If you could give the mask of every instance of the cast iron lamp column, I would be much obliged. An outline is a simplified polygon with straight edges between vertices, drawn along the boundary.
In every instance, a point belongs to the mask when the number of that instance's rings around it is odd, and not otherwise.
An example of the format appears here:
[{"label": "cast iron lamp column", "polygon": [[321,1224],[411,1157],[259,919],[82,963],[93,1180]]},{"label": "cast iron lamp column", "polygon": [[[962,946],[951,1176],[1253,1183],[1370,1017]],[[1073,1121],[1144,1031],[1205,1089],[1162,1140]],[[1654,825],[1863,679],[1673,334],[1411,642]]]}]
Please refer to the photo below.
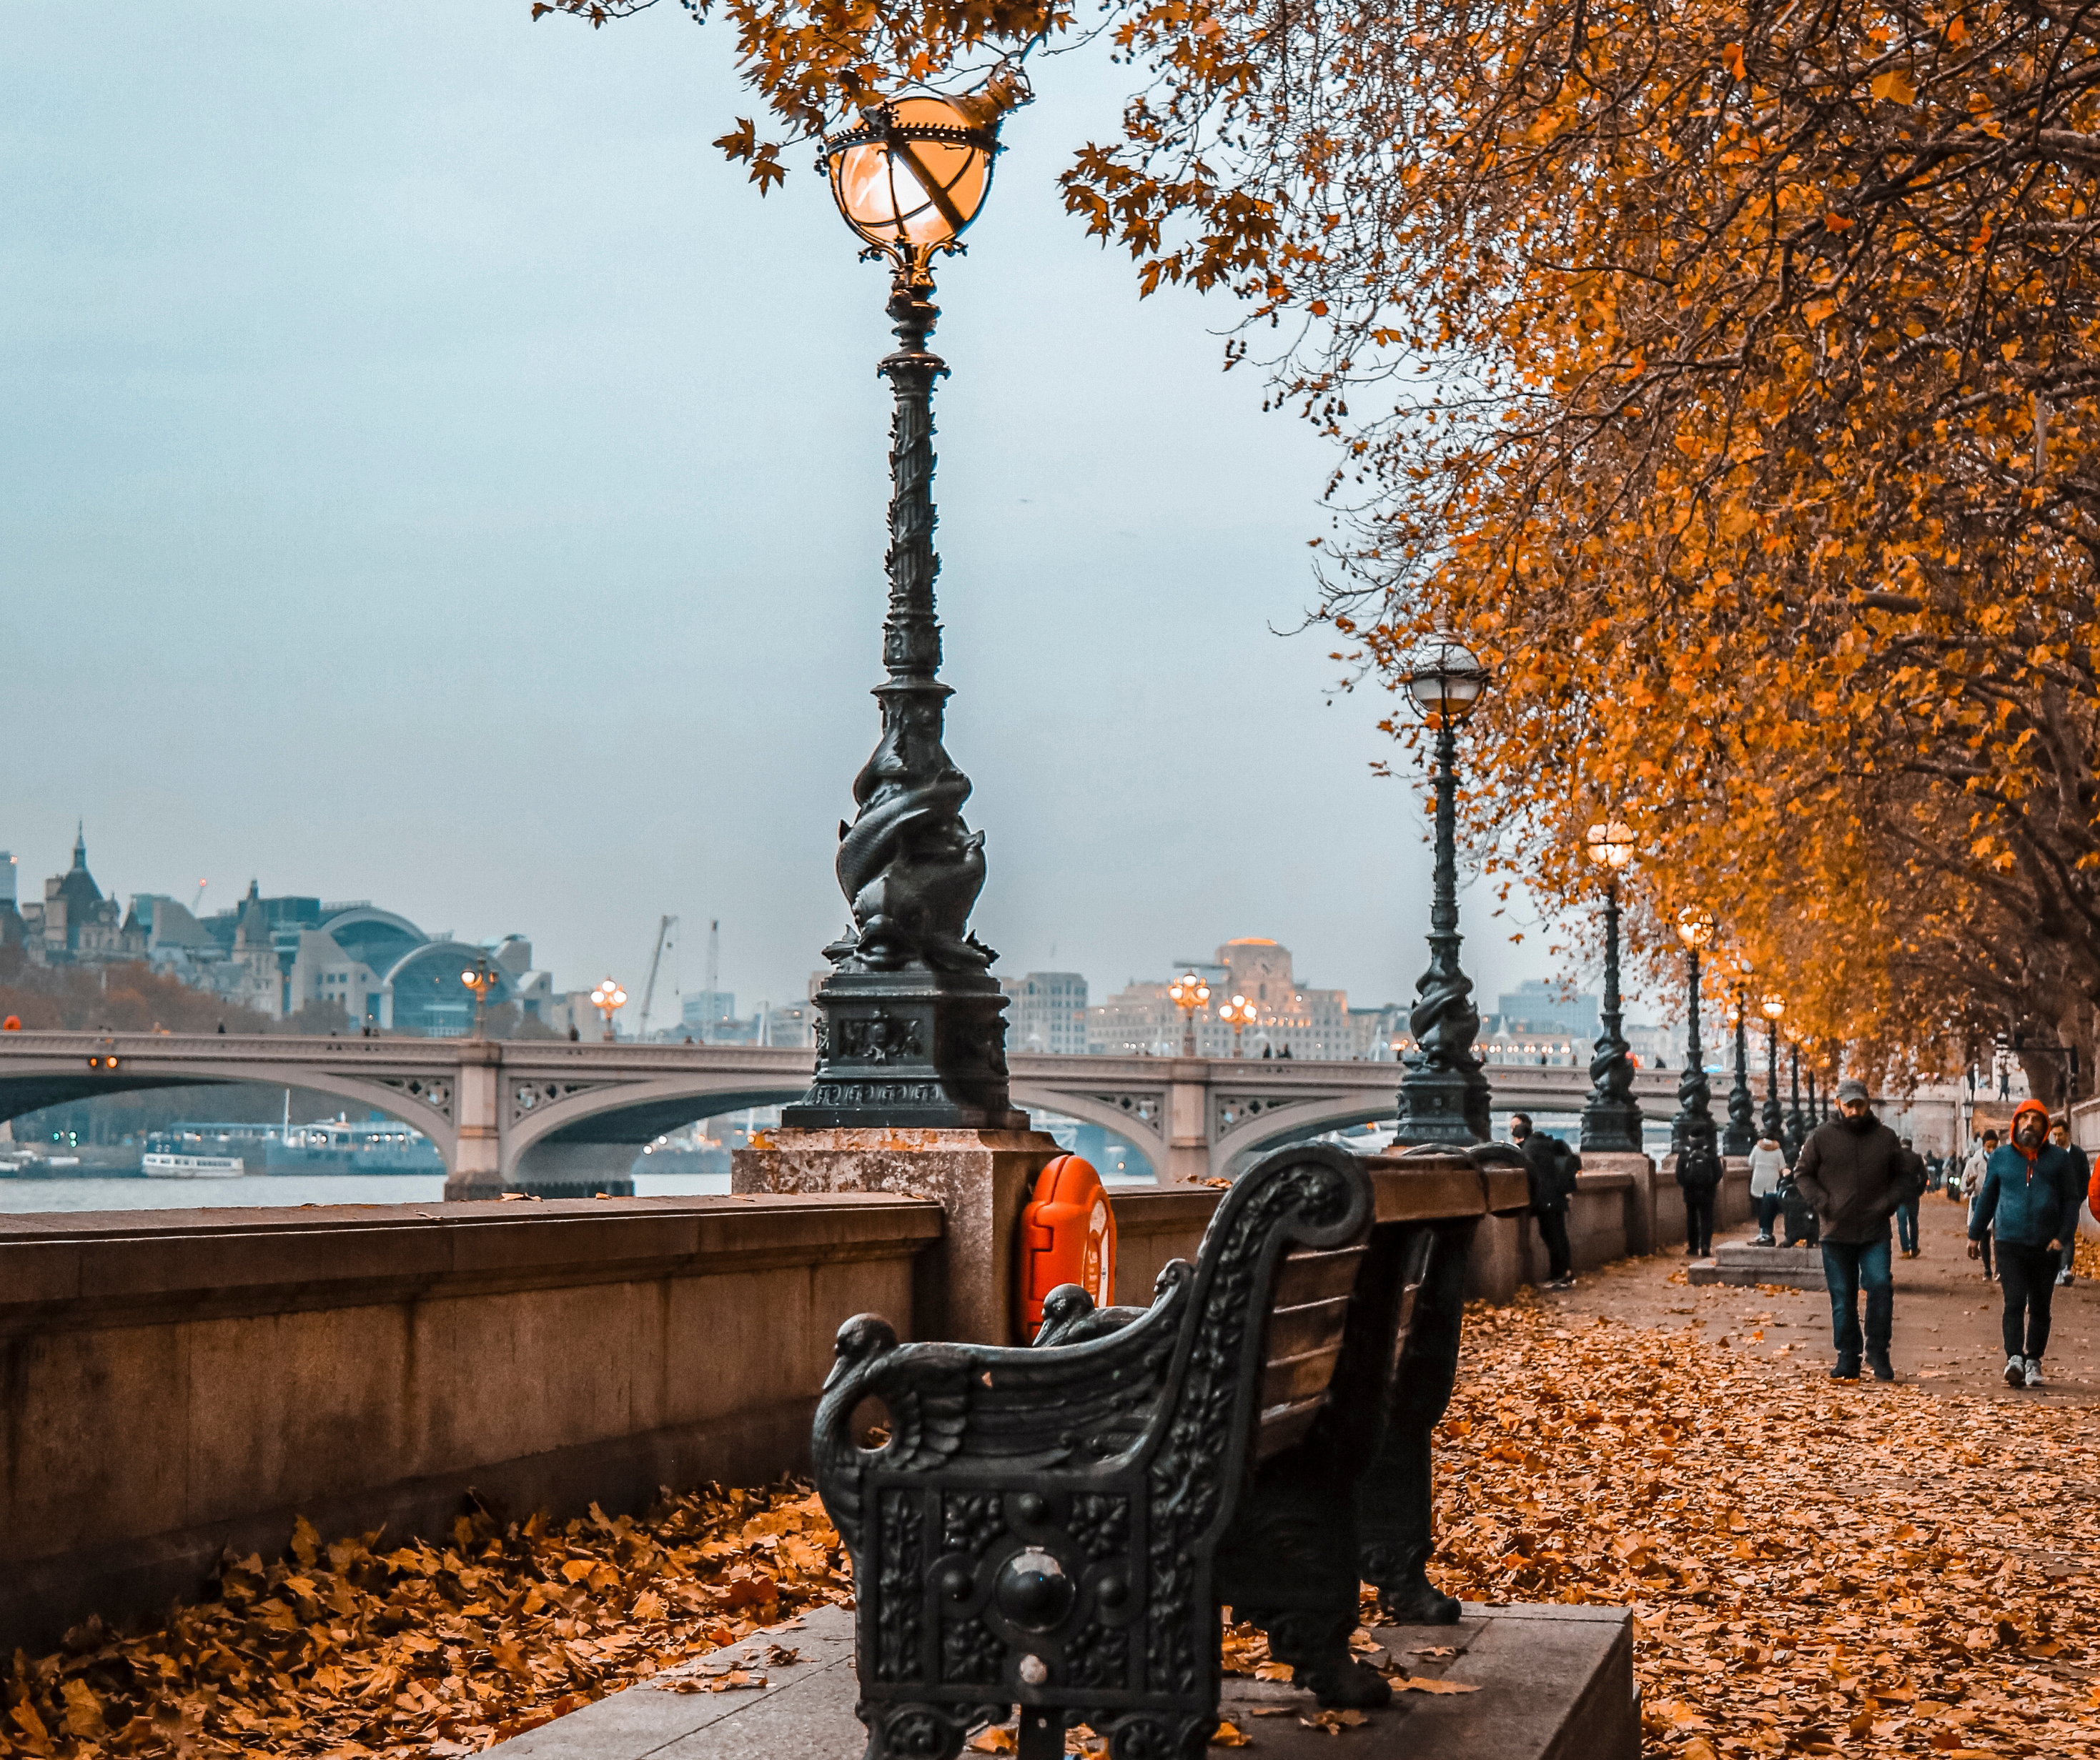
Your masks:
[{"label": "cast iron lamp column", "polygon": [[1255,1020],[1257,1013],[1255,1004],[1237,993],[1219,1010],[1220,1019],[1231,1026],[1233,1032],[1232,1056],[1236,1058],[1242,1057],[1242,1036],[1244,1028]]},{"label": "cast iron lamp column", "polygon": [[1761,1116],[1762,1135],[1779,1144],[1785,1131],[1783,1110],[1777,1093],[1779,1023],[1786,1007],[1782,995],[1769,992],[1762,1000],[1760,1008],[1768,1023],[1767,1084]]},{"label": "cast iron lamp column", "polygon": [[972,785],[942,748],[946,685],[939,682],[940,628],[936,618],[932,391],[947,367],[927,345],[938,318],[932,265],[936,253],[955,250],[990,188],[999,112],[1017,95],[1004,87],[985,103],[919,93],[871,105],[855,125],[823,143],[833,194],[844,218],[893,270],[887,310],[900,345],[878,363],[893,386],[888,613],[884,628],[880,741],[854,782],[855,821],[840,827],[836,869],[853,925],[824,952],[834,968],[812,998],[821,1013],[814,1081],[804,1101],[782,1110],[785,1128],[909,1127],[1026,1129],[1027,1115],[1010,1105],[1003,995],[988,970],[996,955],[969,931],[968,917],[986,878],[982,834],[970,832],[960,814]]},{"label": "cast iron lamp column", "polygon": [[484,1001],[488,992],[499,981],[489,960],[478,957],[471,965],[461,971],[461,981],[474,995],[473,1036],[478,1038],[482,1036],[485,1024]]},{"label": "cast iron lamp column", "polygon": [[1185,1023],[1181,1055],[1189,1058],[1198,1056],[1198,1043],[1195,1023],[1211,995],[1207,986],[1193,971],[1189,971],[1168,985],[1168,997],[1184,1014]]},{"label": "cast iron lamp column", "polygon": [[1416,1049],[1404,1058],[1405,1070],[1398,1092],[1397,1143],[1466,1146],[1489,1139],[1492,1129],[1489,1088],[1472,1045],[1480,1024],[1470,983],[1461,967],[1455,869],[1455,741],[1457,724],[1469,717],[1489,680],[1480,662],[1457,640],[1440,632],[1417,648],[1404,682],[1418,711],[1435,731],[1435,863],[1428,966],[1418,982],[1409,1023]]},{"label": "cast iron lamp column", "polygon": [[1586,1152],[1640,1153],[1642,1147],[1642,1115],[1633,1093],[1634,1071],[1628,1045],[1622,1036],[1620,987],[1618,874],[1634,855],[1637,838],[1630,827],[1616,821],[1590,825],[1586,836],[1588,860],[1605,871],[1604,992],[1600,1034],[1594,1044],[1590,1070],[1593,1086],[1581,1120],[1580,1146]]},{"label": "cast iron lamp column", "polygon": [[1676,931],[1688,950],[1688,1032],[1685,1069],[1679,1087],[1679,1107],[1672,1121],[1672,1147],[1676,1155],[1679,1179],[1683,1182],[1689,1168],[1693,1181],[1704,1177],[1718,1184],[1722,1173],[1700,1036],[1700,950],[1711,942],[1715,930],[1711,915],[1695,907],[1679,912]]},{"label": "cast iron lamp column", "polygon": [[603,1040],[611,1043],[617,1039],[613,1023],[614,1014],[628,1000],[627,992],[610,976],[590,992],[589,999],[593,1005],[600,1010],[604,1022]]},{"label": "cast iron lamp column", "polygon": [[1754,974],[1750,961],[1739,955],[1732,961],[1738,978],[1732,992],[1732,1023],[1734,1031],[1735,1068],[1728,1104],[1728,1123],[1723,1138],[1723,1153],[1730,1157],[1746,1157],[1756,1146],[1755,1101],[1749,1084],[1747,1045],[1747,979]]},{"label": "cast iron lamp column", "polygon": [[1785,1133],[1782,1140],[1789,1164],[1797,1159],[1808,1133],[1807,1124],[1802,1111],[1801,1097],[1799,1037],[1791,1028],[1789,1032],[1791,1099],[1785,1124]]}]

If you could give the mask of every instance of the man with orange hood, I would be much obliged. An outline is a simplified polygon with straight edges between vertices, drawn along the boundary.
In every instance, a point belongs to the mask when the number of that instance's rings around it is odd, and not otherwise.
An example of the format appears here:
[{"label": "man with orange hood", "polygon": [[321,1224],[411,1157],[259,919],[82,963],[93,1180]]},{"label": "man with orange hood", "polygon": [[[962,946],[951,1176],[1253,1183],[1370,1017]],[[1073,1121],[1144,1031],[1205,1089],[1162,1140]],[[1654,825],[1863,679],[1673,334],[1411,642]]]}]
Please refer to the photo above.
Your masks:
[{"label": "man with orange hood", "polygon": [[2039,1388],[2044,1385],[2041,1362],[2050,1330],[2050,1309],[2063,1244],[2075,1232],[2081,1192],[2073,1157],[2048,1141],[2050,1122],[2048,1109],[2032,1098],[2015,1109],[2008,1142],[1990,1156],[1970,1223],[1970,1256],[1979,1257],[1983,1231],[1993,1229],[2003,1296],[2002,1340],[2008,1355],[2003,1376],[2008,1387]]}]

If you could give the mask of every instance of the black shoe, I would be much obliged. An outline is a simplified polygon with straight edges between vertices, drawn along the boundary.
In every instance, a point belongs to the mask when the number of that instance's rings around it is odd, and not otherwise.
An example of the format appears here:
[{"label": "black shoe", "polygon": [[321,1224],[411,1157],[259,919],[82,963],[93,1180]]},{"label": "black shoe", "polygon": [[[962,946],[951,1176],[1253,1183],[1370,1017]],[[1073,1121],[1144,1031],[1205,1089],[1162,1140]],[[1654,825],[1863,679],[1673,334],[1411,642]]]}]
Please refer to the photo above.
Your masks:
[{"label": "black shoe", "polygon": [[1883,1382],[1891,1382],[1896,1378],[1886,1350],[1870,1350],[1867,1354],[1867,1363],[1875,1380]]},{"label": "black shoe", "polygon": [[1459,1600],[1438,1591],[1424,1575],[1409,1584],[1382,1587],[1378,1596],[1379,1608],[1388,1622],[1396,1625],[1446,1625],[1458,1623],[1462,1609]]},{"label": "black shoe", "polygon": [[1841,1357],[1831,1371],[1829,1378],[1834,1380],[1856,1381],[1860,1379],[1860,1364],[1856,1359]]}]

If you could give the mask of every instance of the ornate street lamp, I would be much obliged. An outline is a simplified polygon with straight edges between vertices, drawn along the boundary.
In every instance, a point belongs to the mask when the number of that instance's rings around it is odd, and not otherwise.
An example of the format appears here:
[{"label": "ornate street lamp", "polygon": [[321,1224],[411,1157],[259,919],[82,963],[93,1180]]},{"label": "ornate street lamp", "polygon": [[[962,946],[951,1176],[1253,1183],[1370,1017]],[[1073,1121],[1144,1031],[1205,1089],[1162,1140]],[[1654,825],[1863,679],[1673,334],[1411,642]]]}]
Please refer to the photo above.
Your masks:
[{"label": "ornate street lamp", "polygon": [[1439,632],[1425,640],[1412,654],[1404,682],[1417,711],[1435,731],[1435,860],[1428,966],[1418,982],[1409,1023],[1416,1049],[1406,1056],[1398,1094],[1397,1142],[1406,1145],[1432,1143],[1464,1146],[1490,1137],[1490,1089],[1472,1045],[1480,1025],[1470,981],[1461,970],[1455,869],[1455,741],[1457,727],[1470,715],[1488,683],[1488,673],[1476,657],[1455,639]]},{"label": "ornate street lamp", "polygon": [[1600,1034],[1595,1042],[1590,1070],[1593,1086],[1582,1117],[1580,1145],[1586,1152],[1640,1153],[1642,1147],[1642,1114],[1633,1093],[1634,1067],[1622,1031],[1619,974],[1619,930],[1618,875],[1635,854],[1638,842],[1632,828],[1613,820],[1588,827],[1585,850],[1590,862],[1603,870],[1605,891],[1604,992]]},{"label": "ornate street lamp", "polygon": [[1785,1031],[1789,1046],[1791,1098],[1781,1142],[1790,1164],[1797,1159],[1808,1134],[1809,1125],[1802,1111],[1800,1071],[1800,1032],[1790,1025]]},{"label": "ornate street lamp", "polygon": [[1256,1017],[1255,1005],[1236,992],[1228,1002],[1221,1005],[1219,1012],[1220,1019],[1233,1028],[1232,1056],[1236,1058],[1242,1057],[1242,1035],[1245,1027],[1253,1023]]},{"label": "ornate street lamp", "polygon": [[1184,1014],[1185,1027],[1182,1045],[1182,1056],[1192,1058],[1198,1054],[1195,1024],[1196,1019],[1207,1003],[1211,991],[1192,970],[1169,984],[1168,997]]},{"label": "ornate street lamp", "polygon": [[1767,992],[1761,1001],[1760,1010],[1768,1022],[1767,1084],[1761,1116],[1762,1134],[1776,1143],[1781,1141],[1784,1128],[1783,1110],[1777,1093],[1779,1023],[1785,1010],[1785,997],[1777,992]]},{"label": "ornate street lamp", "polygon": [[488,959],[477,957],[470,966],[462,970],[460,981],[474,993],[475,998],[473,1033],[477,1038],[482,1036],[485,1023],[484,1005],[487,993],[499,981],[497,974]]},{"label": "ornate street lamp", "polygon": [[1714,917],[1702,909],[1690,907],[1680,911],[1675,928],[1688,952],[1688,1034],[1685,1068],[1679,1088],[1679,1108],[1672,1121],[1672,1145],[1681,1181],[1689,1169],[1692,1183],[1704,1178],[1718,1183],[1722,1173],[1700,1036],[1700,952],[1711,943],[1714,932]]},{"label": "ornate street lamp", "polygon": [[1730,1021],[1734,1031],[1735,1068],[1728,1104],[1728,1123],[1723,1138],[1723,1152],[1732,1157],[1746,1157],[1756,1145],[1755,1102],[1749,1083],[1747,1046],[1748,980],[1754,973],[1749,957],[1738,953],[1732,961],[1736,980],[1733,986]]},{"label": "ornate street lamp", "polygon": [[616,1035],[612,1024],[614,1014],[627,1002],[628,997],[624,989],[609,976],[593,989],[589,996],[590,1002],[601,1012],[604,1023],[603,1040],[609,1042],[615,1041]]},{"label": "ornate street lamp", "polygon": [[814,1082],[804,1100],[782,1110],[789,1129],[888,1126],[1026,1129],[1027,1115],[1010,1105],[1002,991],[988,970],[996,955],[969,931],[968,917],[986,878],[982,834],[969,831],[960,813],[972,785],[942,748],[946,686],[938,680],[941,631],[936,618],[932,389],[947,367],[927,345],[938,318],[932,265],[937,253],[955,250],[990,187],[999,116],[1022,91],[1008,86],[985,102],[917,91],[872,104],[823,145],[834,199],[848,224],[893,270],[887,310],[900,345],[878,363],[893,387],[888,614],[884,627],[880,741],[853,785],[858,812],[850,828],[842,824],[836,869],[853,923],[824,953],[833,969],[813,997],[821,1014]]}]

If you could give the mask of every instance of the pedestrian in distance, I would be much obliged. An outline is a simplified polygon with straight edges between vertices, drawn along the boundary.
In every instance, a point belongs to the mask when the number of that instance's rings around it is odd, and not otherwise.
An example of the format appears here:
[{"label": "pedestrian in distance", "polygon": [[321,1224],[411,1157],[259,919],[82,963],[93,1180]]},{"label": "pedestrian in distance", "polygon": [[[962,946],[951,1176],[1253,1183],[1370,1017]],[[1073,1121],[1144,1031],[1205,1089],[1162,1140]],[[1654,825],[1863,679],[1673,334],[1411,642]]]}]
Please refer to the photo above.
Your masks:
[{"label": "pedestrian in distance", "polygon": [[1771,1137],[1760,1137],[1749,1157],[1751,1194],[1759,1230],[1754,1245],[1768,1246],[1775,1244],[1773,1225],[1784,1208],[1780,1190],[1780,1180],[1787,1168],[1783,1147]]},{"label": "pedestrian in distance", "polygon": [[1560,1137],[1535,1132],[1529,1115],[1521,1113],[1512,1115],[1510,1137],[1524,1153],[1529,1186],[1530,1213],[1535,1217],[1549,1261],[1548,1290],[1564,1290],[1575,1287],[1566,1219],[1580,1167],[1579,1156]]},{"label": "pedestrian in distance", "polygon": [[1930,1177],[1923,1159],[1915,1153],[1911,1137],[1900,1138],[1900,1146],[1909,1165],[1909,1173],[1914,1189],[1912,1195],[1897,1208],[1896,1218],[1899,1246],[1904,1257],[1914,1259],[1919,1256],[1919,1203]]},{"label": "pedestrian in distance", "polygon": [[[2070,1155],[2076,1171],[2076,1182],[2081,1191],[2086,1189],[2092,1177],[2091,1164],[2085,1149],[2072,1142],[2067,1119],[2058,1119],[2052,1126],[2050,1136],[2052,1144]],[[2076,1231],[2075,1215],[2072,1227],[2067,1230],[2062,1243],[2060,1266],[2057,1283],[2062,1287],[2073,1284]]]},{"label": "pedestrian in distance", "polygon": [[2003,1375],[2008,1387],[2039,1388],[2044,1385],[2041,1362],[2050,1331],[2051,1305],[2065,1239],[2075,1232],[2082,1189],[2069,1151],[2048,1142],[2050,1118],[2042,1102],[2029,1098],[2015,1109],[2009,1142],[1990,1157],[1970,1227],[1970,1256],[1979,1257],[1985,1230],[1995,1232],[2003,1299],[2001,1333],[2007,1358]]},{"label": "pedestrian in distance", "polygon": [[1861,1372],[1863,1339],[1859,1299],[1864,1293],[1864,1361],[1877,1381],[1895,1379],[1890,1354],[1894,1312],[1890,1217],[1912,1194],[1913,1156],[1908,1155],[1893,1131],[1873,1115],[1866,1085],[1856,1078],[1846,1078],[1838,1086],[1839,1115],[1823,1124],[1808,1137],[1794,1165],[1795,1184],[1818,1219],[1838,1360],[1831,1378],[1855,1381]]},{"label": "pedestrian in distance", "polygon": [[[1968,1204],[1972,1238],[1977,1204],[1989,1157],[1996,1152],[2000,1144],[1996,1130],[1987,1130],[1979,1142],[1974,1146],[1964,1167],[1961,1189],[1963,1199]],[[1982,1238],[1980,1256],[1984,1277],[1995,1280],[1992,1237],[1988,1230]]]}]

